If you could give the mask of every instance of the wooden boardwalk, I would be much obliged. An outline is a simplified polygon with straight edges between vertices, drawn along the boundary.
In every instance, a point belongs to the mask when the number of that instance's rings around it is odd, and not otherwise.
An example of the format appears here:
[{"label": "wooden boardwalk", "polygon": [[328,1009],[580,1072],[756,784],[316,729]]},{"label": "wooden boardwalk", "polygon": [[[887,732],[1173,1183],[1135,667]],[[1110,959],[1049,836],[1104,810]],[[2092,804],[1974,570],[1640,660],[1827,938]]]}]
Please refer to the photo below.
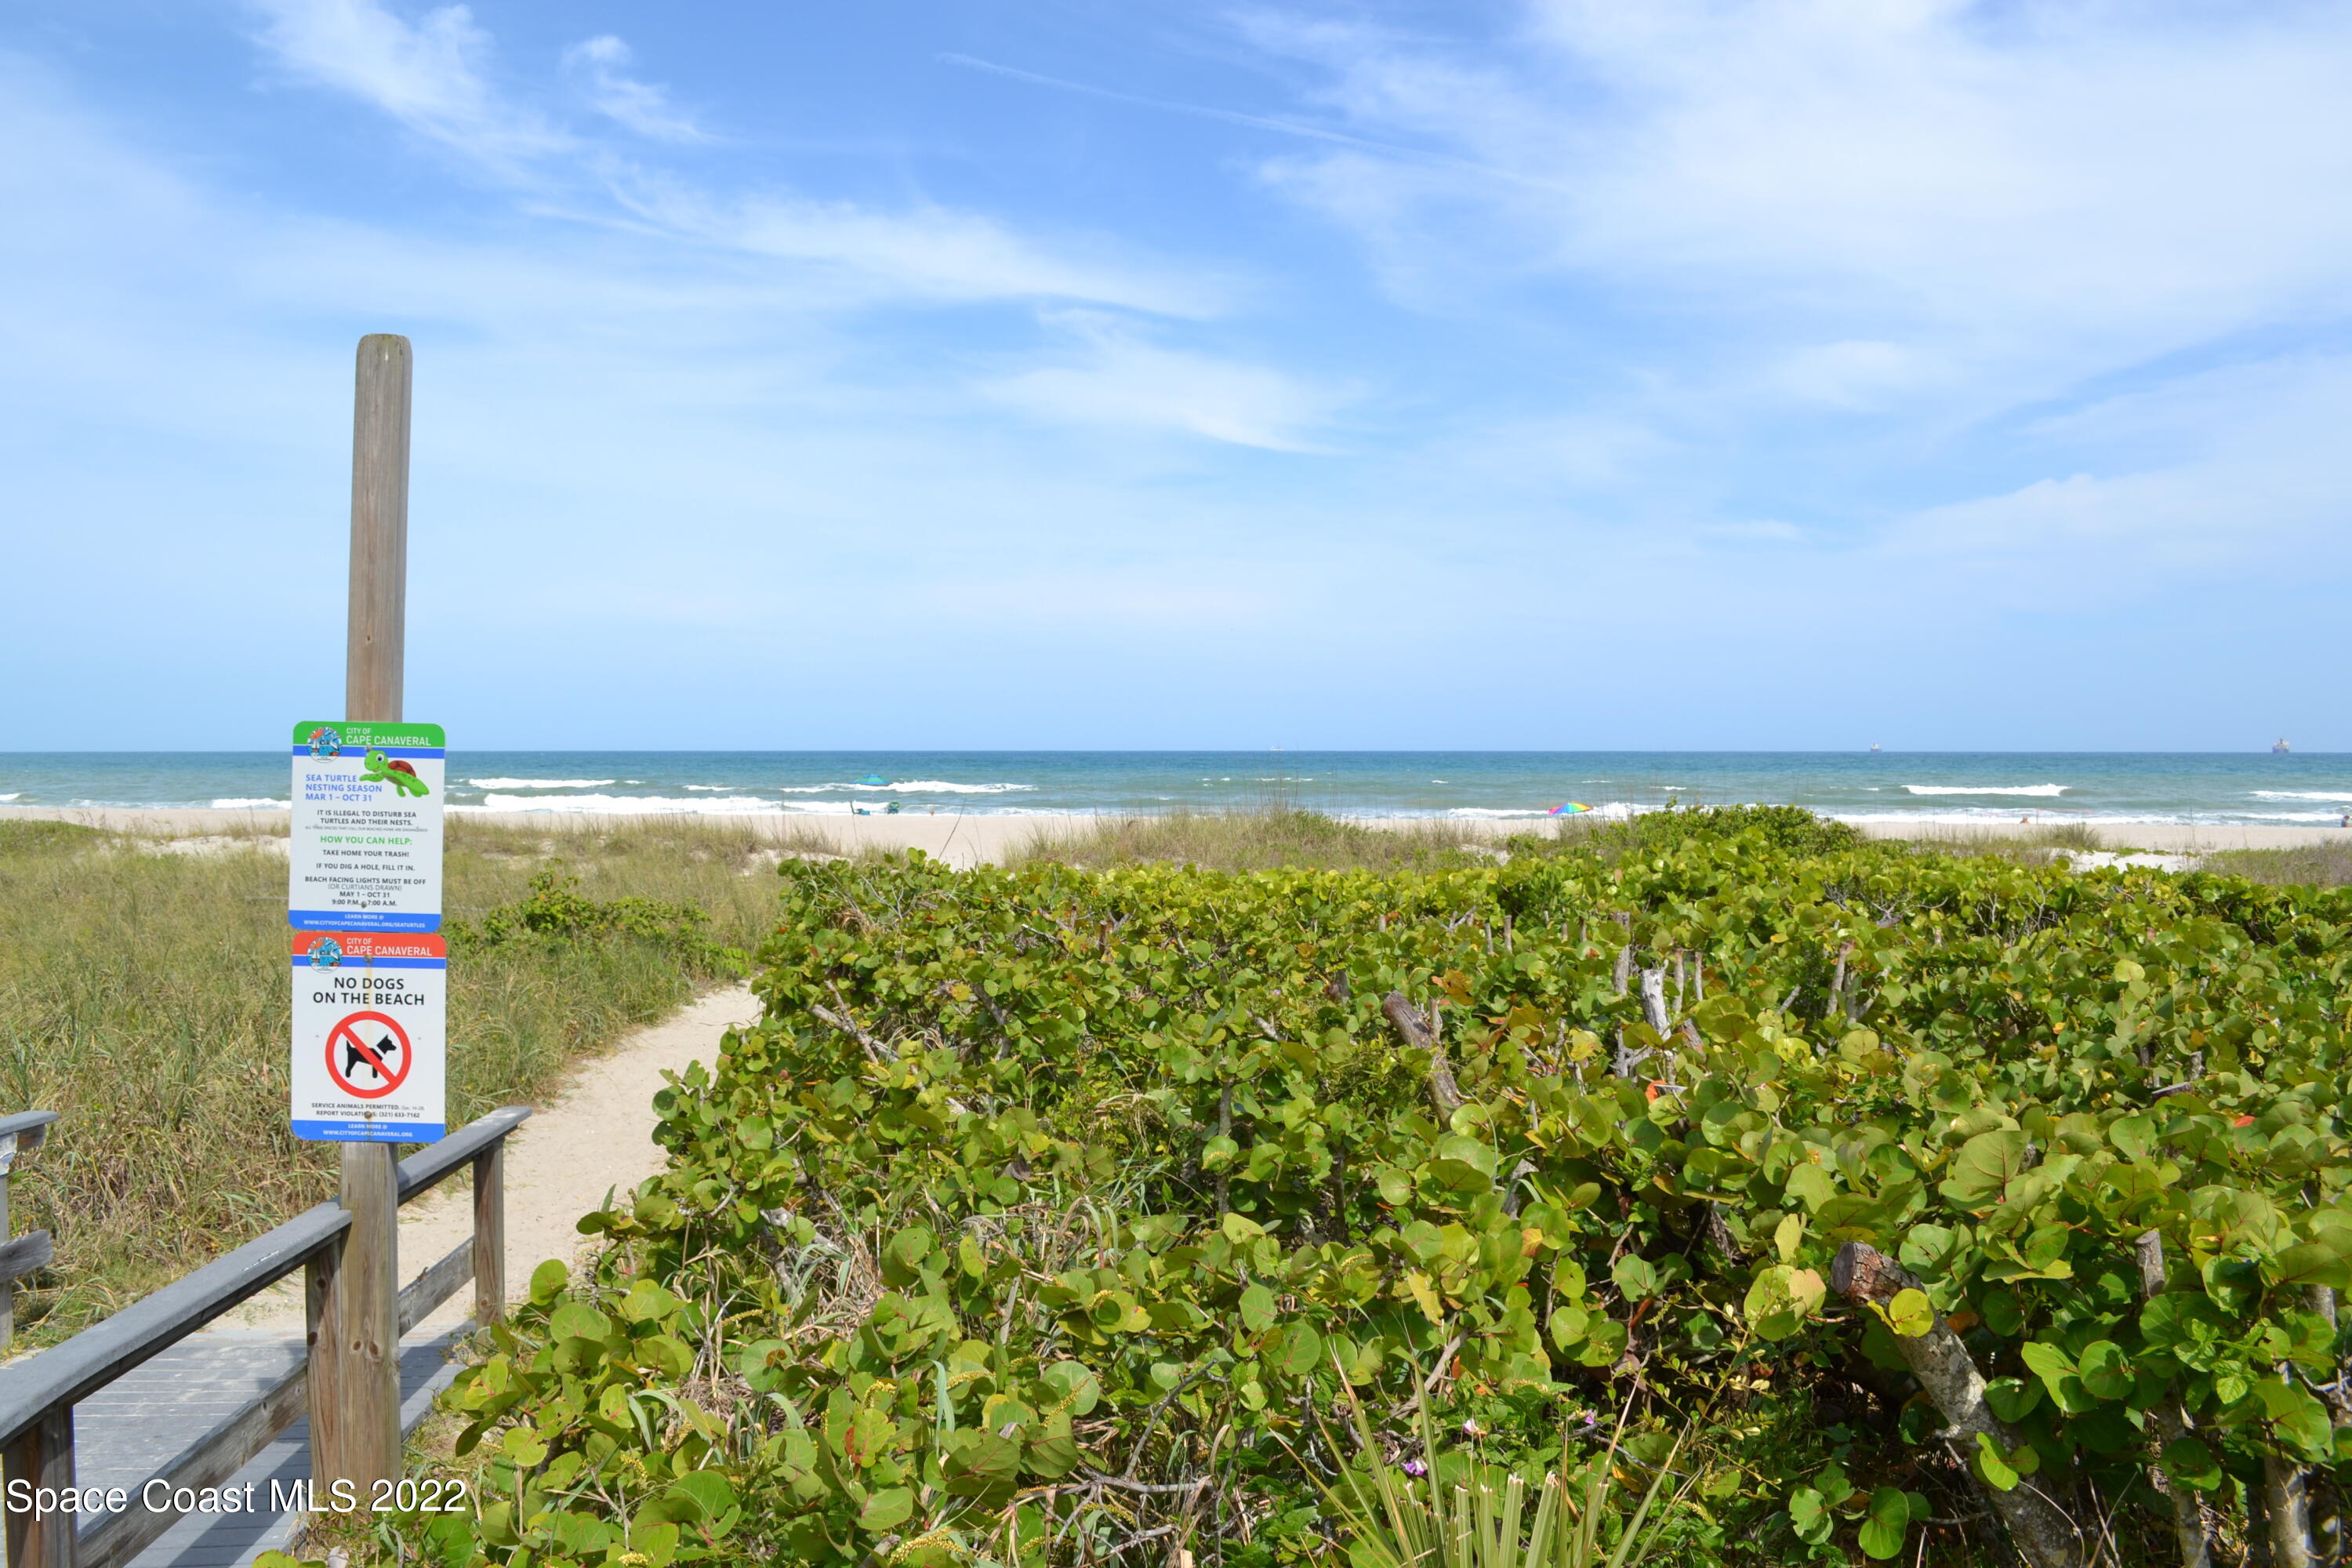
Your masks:
[{"label": "wooden boardwalk", "polygon": [[[239,1415],[300,1363],[303,1344],[298,1336],[253,1331],[200,1333],[183,1340],[88,1399],[75,1409],[77,1483],[85,1488],[123,1488],[139,1509],[139,1488]],[[284,1493],[310,1474],[309,1422],[297,1421],[223,1486],[242,1490],[251,1482],[258,1512],[184,1517],[134,1560],[132,1568],[229,1568],[249,1563],[263,1551],[286,1550],[299,1519],[268,1508],[273,1480]],[[401,1430],[413,1432],[457,1370],[449,1351],[471,1325],[422,1332],[403,1342]],[[98,1518],[86,1513],[80,1521],[87,1530]]]}]

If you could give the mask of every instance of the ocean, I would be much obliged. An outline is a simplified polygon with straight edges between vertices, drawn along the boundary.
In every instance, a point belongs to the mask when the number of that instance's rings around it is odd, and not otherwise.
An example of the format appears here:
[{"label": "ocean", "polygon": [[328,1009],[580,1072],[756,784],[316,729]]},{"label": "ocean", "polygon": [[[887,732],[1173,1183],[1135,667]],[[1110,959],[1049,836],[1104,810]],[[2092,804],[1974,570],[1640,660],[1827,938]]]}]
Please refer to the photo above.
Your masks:
[{"label": "ocean", "polygon": [[[1669,804],[1789,803],[1851,821],[1954,822],[2016,820],[2234,825],[2335,824],[2352,809],[2352,757],[2341,754],[1937,752],[452,752],[448,765],[450,809],[572,814],[796,812],[817,816],[887,811],[950,814],[1123,814],[1247,808],[1278,801],[1345,816],[1536,818],[1568,800],[1618,816]],[[287,805],[290,762],[286,752],[0,752],[0,805],[58,806],[205,806],[264,809]]]}]

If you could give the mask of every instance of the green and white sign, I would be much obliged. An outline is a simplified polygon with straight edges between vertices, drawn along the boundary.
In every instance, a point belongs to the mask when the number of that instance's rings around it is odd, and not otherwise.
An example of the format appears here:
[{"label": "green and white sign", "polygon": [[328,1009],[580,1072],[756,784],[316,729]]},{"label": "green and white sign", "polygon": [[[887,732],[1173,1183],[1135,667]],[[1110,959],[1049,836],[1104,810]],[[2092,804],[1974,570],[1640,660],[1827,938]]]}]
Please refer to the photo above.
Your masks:
[{"label": "green and white sign", "polygon": [[431,724],[316,721],[299,723],[293,729],[289,921],[297,931],[437,932],[442,920],[443,802],[446,762],[445,731]]}]

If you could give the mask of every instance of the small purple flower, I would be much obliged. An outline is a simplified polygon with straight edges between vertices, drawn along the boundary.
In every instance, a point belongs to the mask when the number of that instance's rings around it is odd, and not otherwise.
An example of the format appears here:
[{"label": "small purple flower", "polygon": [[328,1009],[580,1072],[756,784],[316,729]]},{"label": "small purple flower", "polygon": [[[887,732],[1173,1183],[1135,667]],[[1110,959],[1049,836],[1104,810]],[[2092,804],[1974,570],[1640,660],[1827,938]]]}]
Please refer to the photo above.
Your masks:
[{"label": "small purple flower", "polygon": [[1417,1479],[1424,1477],[1428,1474],[1428,1466],[1424,1461],[1418,1459],[1408,1459],[1400,1467],[1407,1476]]}]

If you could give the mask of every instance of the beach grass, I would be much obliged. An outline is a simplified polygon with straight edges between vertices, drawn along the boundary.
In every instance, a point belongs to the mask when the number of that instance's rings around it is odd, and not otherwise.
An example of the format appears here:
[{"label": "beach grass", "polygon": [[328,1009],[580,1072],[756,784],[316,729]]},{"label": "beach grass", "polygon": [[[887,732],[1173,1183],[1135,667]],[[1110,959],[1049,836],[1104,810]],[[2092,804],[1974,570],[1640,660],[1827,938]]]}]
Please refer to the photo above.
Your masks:
[{"label": "beach grass", "polygon": [[[47,1147],[17,1162],[9,1191],[16,1229],[51,1231],[58,1260],[18,1295],[19,1346],[59,1338],[333,1194],[335,1149],[292,1140],[288,1125],[289,988],[285,838],[264,832],[140,838],[54,822],[0,822],[0,1110],[48,1109],[61,1113]],[[571,1066],[727,976],[727,961],[657,938],[624,931],[485,943],[462,951],[451,968],[448,1119],[453,1127],[496,1106],[539,1100]],[[473,921],[529,897],[533,878],[552,874],[598,901],[628,896],[690,906],[709,915],[708,936],[730,949],[755,946],[773,909],[778,844],[708,819],[532,827],[451,820],[446,869],[447,911]]]},{"label": "beach grass", "polygon": [[2280,886],[2338,887],[2352,884],[2352,841],[2332,841],[2284,848],[2229,850],[2206,855],[2198,864],[2200,870],[2241,877],[2258,883]]},{"label": "beach grass", "polygon": [[1257,808],[1221,812],[1179,811],[1146,817],[1108,818],[1075,830],[1040,830],[1009,858],[1015,863],[1046,861],[1097,869],[1148,863],[1175,863],[1217,871],[1250,871],[1286,868],[1390,871],[1425,870],[1463,864],[1465,859],[1496,852],[1474,826],[1445,819],[1378,827],[1276,802]]}]

